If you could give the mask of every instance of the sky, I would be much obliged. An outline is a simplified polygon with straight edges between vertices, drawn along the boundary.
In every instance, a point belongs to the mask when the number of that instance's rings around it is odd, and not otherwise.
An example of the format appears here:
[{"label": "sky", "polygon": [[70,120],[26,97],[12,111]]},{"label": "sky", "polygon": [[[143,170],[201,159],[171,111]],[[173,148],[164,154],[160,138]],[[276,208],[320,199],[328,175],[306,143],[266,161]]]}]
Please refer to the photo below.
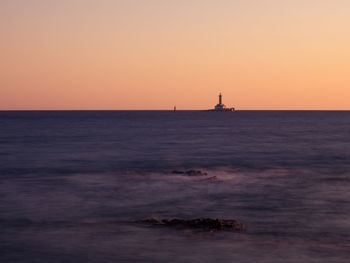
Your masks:
[{"label": "sky", "polygon": [[350,110],[350,1],[344,0],[130,0],[0,0],[0,110],[170,110],[176,105],[177,109],[195,110],[212,108],[218,101],[219,92],[223,93],[223,101],[227,106],[242,110]]}]

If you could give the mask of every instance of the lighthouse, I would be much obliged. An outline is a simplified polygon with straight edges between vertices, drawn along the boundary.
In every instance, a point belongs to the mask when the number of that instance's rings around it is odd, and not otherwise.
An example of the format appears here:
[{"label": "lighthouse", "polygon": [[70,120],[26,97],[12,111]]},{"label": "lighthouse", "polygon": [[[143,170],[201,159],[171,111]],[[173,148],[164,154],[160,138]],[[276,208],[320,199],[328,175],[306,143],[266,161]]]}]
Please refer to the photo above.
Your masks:
[{"label": "lighthouse", "polygon": [[214,107],[215,108],[211,110],[214,111],[229,111],[233,112],[235,110],[232,106],[232,108],[227,108],[222,102],[222,95],[223,94],[219,93],[219,103]]}]

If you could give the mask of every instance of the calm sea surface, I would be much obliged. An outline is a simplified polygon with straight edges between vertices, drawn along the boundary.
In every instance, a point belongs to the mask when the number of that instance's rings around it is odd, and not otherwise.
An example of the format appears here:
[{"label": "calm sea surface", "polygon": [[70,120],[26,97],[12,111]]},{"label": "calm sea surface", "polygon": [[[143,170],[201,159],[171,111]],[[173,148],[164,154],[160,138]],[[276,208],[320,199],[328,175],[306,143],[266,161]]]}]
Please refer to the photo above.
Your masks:
[{"label": "calm sea surface", "polygon": [[[232,113],[189,111],[141,111],[19,112],[0,112],[0,262],[234,262],[350,262],[350,112],[268,111],[239,111]],[[248,231],[241,233],[222,231],[212,232],[195,229],[176,229],[137,223],[135,221],[150,218],[196,218],[201,217],[236,219],[246,224]],[[190,177],[170,173],[174,170],[198,169],[207,172],[209,176]],[[217,180],[207,180],[212,176],[217,176]]]}]

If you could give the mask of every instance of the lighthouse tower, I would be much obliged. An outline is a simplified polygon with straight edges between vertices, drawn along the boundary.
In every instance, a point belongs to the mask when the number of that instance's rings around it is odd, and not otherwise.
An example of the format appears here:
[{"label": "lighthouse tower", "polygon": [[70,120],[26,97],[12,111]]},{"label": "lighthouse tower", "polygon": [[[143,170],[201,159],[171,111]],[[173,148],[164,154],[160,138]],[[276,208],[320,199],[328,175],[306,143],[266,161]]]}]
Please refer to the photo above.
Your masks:
[{"label": "lighthouse tower", "polygon": [[222,95],[220,92],[219,97],[219,103],[215,106],[215,110],[219,110],[220,111],[225,109],[225,106],[222,102]]},{"label": "lighthouse tower", "polygon": [[215,108],[211,110],[216,111],[228,111],[232,112],[236,109],[232,108],[227,108],[222,102],[222,95],[223,94],[219,93],[219,103],[214,107]]}]

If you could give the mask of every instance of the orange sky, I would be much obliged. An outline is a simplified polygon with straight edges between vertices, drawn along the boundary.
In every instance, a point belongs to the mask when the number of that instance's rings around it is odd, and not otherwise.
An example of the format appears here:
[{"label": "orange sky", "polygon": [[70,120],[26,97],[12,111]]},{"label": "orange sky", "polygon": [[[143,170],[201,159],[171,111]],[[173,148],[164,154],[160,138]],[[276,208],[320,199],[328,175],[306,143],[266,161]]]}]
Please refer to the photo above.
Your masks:
[{"label": "orange sky", "polygon": [[60,109],[64,110],[87,109],[171,109],[175,105],[180,109],[204,109],[213,107],[217,102],[217,94],[222,91],[224,103],[242,110],[251,109],[271,110],[276,109],[309,109],[350,110],[350,0],[235,0],[95,0],[0,0],[0,109]]}]

